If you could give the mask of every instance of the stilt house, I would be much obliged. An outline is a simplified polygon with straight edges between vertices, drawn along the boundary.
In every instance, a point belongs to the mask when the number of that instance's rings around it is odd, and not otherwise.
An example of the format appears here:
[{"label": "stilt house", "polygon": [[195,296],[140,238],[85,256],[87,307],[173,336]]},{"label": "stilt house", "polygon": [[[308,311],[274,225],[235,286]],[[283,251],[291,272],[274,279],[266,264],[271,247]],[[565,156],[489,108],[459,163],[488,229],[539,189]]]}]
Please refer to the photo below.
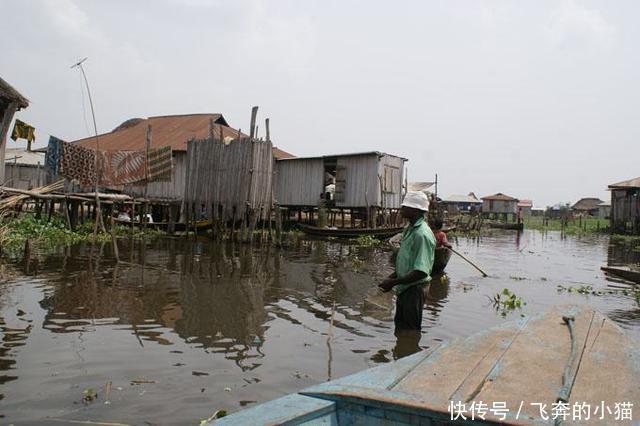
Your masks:
[{"label": "stilt house", "polygon": [[608,188],[611,192],[611,204],[610,219],[611,229],[616,232],[640,234],[640,177],[609,185]]},{"label": "stilt house", "polygon": [[[28,107],[29,103],[28,100],[4,80],[0,77],[0,158],[4,160],[5,156],[6,140],[10,125],[16,111]],[[5,183],[5,167],[0,167],[0,184]]]}]

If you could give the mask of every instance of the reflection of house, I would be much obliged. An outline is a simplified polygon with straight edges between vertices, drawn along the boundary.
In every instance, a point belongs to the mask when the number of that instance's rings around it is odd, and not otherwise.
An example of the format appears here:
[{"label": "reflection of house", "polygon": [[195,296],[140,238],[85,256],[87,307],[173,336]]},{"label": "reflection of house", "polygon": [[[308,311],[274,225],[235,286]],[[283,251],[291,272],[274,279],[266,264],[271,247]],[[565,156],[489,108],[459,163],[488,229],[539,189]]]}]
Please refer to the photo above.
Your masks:
[{"label": "reflection of house", "polygon": [[465,213],[471,211],[472,209],[479,210],[483,202],[477,198],[473,192],[471,192],[467,195],[452,195],[442,200],[450,214],[454,214],[458,212],[463,212]]},{"label": "reflection of house", "polygon": [[611,229],[617,232],[632,232],[636,234],[640,234],[640,177],[612,184],[607,187],[611,192],[611,210],[610,217]]},{"label": "reflection of house", "polygon": [[517,205],[518,209],[522,214],[523,215],[532,215],[533,202],[530,200],[523,199],[518,201]]},{"label": "reflection of house", "polygon": [[598,205],[598,217],[601,218],[609,218],[610,216],[611,208],[611,204],[607,202],[603,202]]},{"label": "reflection of house", "polygon": [[6,185],[14,188],[26,190],[41,186],[46,184],[46,172],[44,166],[44,162],[45,154],[41,152],[28,151],[20,148],[7,148],[5,152],[4,172]]},{"label": "reflection of house", "polygon": [[575,213],[580,213],[584,215],[589,215],[594,216],[598,215],[599,207],[598,207],[603,201],[598,198],[590,197],[586,197],[588,198],[583,198],[576,202],[571,208]]},{"label": "reflection of house", "polygon": [[512,197],[502,193],[498,193],[490,196],[482,197],[482,214],[515,214],[517,211],[517,207],[518,199]]},{"label": "reflection of house", "polygon": [[332,202],[337,208],[362,209],[373,207],[380,209],[398,209],[401,203],[405,158],[374,151],[362,153],[279,159],[276,163],[276,180],[275,189],[276,201],[280,206],[296,209],[317,207],[321,201],[328,175],[335,177],[335,188]]},{"label": "reflection of house", "polygon": [[[4,159],[5,157],[6,138],[11,122],[16,111],[27,107],[29,104],[28,100],[25,98],[4,80],[0,78],[0,158]],[[0,166],[0,183],[5,183],[5,168]]]}]

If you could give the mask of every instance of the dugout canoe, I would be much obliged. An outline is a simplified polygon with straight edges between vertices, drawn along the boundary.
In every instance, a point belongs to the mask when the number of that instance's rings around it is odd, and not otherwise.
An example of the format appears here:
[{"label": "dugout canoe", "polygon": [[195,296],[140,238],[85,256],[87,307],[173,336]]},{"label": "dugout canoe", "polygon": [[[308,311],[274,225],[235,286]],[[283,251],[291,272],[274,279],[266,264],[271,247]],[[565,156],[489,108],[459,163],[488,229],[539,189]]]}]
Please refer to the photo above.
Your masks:
[{"label": "dugout canoe", "polygon": [[516,223],[494,222],[489,222],[488,225],[491,228],[501,229],[516,230],[520,230],[518,231],[524,230],[524,222]]},{"label": "dugout canoe", "polygon": [[403,231],[403,227],[377,228],[323,228],[301,223],[296,226],[303,232],[309,235],[325,237],[344,238],[356,238],[362,236],[370,236],[381,239],[384,239]]},{"label": "dugout canoe", "polygon": [[636,283],[640,283],[640,270],[627,267],[614,267],[604,266],[600,269],[607,273],[624,279]]},{"label": "dugout canoe", "polygon": [[[640,398],[640,345],[607,317],[586,306],[558,306],[540,314],[505,323],[487,331],[448,343],[444,342],[405,358],[346,377],[317,385],[214,421],[214,425],[317,424],[335,425],[358,424],[419,424],[440,425],[459,424],[528,425],[553,424],[551,407],[563,401],[569,411],[562,424],[582,424],[572,407],[576,404],[589,404],[591,417],[597,424],[634,424],[638,416],[616,420],[615,405],[625,403],[635,406]],[[471,406],[485,408],[481,416],[471,420]],[[602,407],[594,419],[594,407]],[[464,417],[452,418],[461,413]]]}]

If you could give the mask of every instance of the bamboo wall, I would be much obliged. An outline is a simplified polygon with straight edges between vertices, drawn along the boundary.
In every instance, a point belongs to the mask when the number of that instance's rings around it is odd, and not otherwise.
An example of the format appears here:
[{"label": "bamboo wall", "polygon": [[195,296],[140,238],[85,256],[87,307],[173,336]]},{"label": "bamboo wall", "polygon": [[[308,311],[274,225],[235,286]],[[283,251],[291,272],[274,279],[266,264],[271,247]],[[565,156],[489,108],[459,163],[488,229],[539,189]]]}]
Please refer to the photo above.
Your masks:
[{"label": "bamboo wall", "polygon": [[632,188],[628,190],[624,189],[617,189],[611,190],[611,203],[610,220],[612,229],[623,232],[628,231],[636,233],[640,233],[639,225],[640,223],[640,189]]},{"label": "bamboo wall", "polygon": [[42,166],[37,166],[18,164],[5,163],[4,170],[4,175],[7,182],[7,186],[13,188],[27,190],[45,185],[47,182],[47,174],[45,168]]},{"label": "bamboo wall", "polygon": [[270,213],[273,198],[272,193],[274,162],[271,142],[245,139],[237,140],[227,144],[211,139],[193,140],[188,142],[186,161],[186,174],[184,195],[186,218],[201,218],[201,209],[204,205],[206,217],[218,220],[244,219],[247,213],[254,212],[261,218],[266,218]]}]

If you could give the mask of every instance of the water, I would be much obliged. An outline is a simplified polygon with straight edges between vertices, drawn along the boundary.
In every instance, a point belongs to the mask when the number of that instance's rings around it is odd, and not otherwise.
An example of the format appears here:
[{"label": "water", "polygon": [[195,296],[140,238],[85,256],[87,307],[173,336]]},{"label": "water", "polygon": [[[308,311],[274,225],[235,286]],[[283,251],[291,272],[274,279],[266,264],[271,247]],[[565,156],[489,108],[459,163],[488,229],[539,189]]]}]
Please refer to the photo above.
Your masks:
[{"label": "water", "polygon": [[[391,271],[387,249],[357,247],[344,243],[302,239],[283,249],[168,238],[142,244],[120,241],[120,264],[111,259],[109,245],[101,246],[101,256],[90,259],[88,247],[80,245],[23,261],[6,261],[0,265],[0,423],[41,423],[77,420],[139,424],[195,424],[219,409],[234,411],[388,361],[410,351],[414,341],[394,337],[390,299],[375,292],[374,285]],[[454,246],[485,269],[490,276],[483,279],[476,270],[454,255],[447,268],[448,280],[435,280],[428,291],[420,347],[425,348],[439,341],[466,336],[502,322],[538,312],[555,303],[589,304],[610,316],[634,338],[640,339],[640,309],[628,284],[602,275],[600,265],[640,261],[640,254],[624,246],[609,245],[607,236],[562,239],[559,233],[528,231],[521,235],[509,231],[479,240],[459,239]],[[491,298],[506,287],[527,303],[520,311],[504,312],[494,307]],[[604,294],[595,295],[557,290],[559,285],[572,289],[588,286]],[[97,399],[84,404],[82,392],[91,388],[98,393]],[[111,381],[108,403],[104,386]]]}]

